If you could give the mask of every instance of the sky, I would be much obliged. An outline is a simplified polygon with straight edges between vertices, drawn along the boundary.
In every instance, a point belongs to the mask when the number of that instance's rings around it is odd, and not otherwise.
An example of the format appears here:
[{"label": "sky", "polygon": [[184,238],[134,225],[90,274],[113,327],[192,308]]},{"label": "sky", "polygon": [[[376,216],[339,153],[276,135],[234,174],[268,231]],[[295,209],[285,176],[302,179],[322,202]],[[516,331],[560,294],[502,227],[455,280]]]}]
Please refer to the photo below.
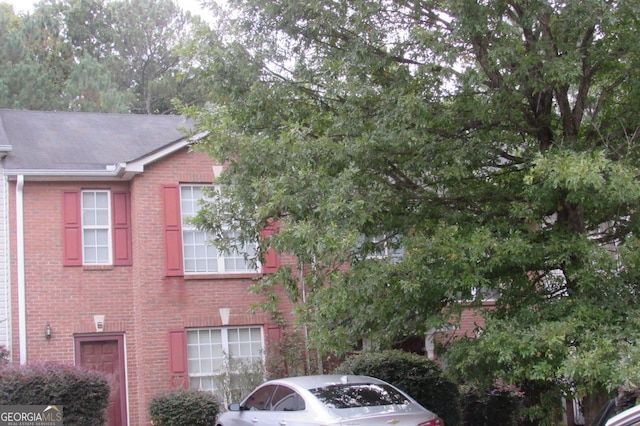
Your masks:
[{"label": "sky", "polygon": [[[174,0],[180,8],[190,11],[192,14],[201,16],[206,19],[209,14],[207,10],[200,7],[200,0]],[[32,11],[34,4],[38,3],[38,0],[0,0],[0,3],[7,3],[11,4],[16,12],[27,11]]]}]

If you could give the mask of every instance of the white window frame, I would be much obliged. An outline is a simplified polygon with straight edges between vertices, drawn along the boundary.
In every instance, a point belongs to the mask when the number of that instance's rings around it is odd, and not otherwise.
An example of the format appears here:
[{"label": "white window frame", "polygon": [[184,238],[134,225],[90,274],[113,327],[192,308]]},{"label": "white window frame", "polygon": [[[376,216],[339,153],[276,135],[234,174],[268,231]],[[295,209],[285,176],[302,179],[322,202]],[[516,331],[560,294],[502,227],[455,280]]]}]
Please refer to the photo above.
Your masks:
[{"label": "white window frame", "polygon": [[[112,240],[112,215],[111,194],[110,190],[100,189],[94,189],[92,190],[81,190],[81,197],[82,239],[82,253],[84,265],[113,265]],[[107,255],[105,260],[99,259],[97,255],[98,248],[105,247],[94,242],[90,247],[86,237],[86,232],[92,232],[96,234],[100,231],[106,231],[107,238],[106,247]],[[105,194],[107,203],[106,208],[99,208],[96,206],[85,206],[85,196],[92,194],[95,200],[97,194]],[[99,210],[106,210],[106,223],[97,223],[89,224],[85,217],[90,213],[97,219]],[[87,249],[92,249],[95,253],[96,257],[95,261],[87,261]]]},{"label": "white window frame", "polygon": [[[263,369],[265,364],[265,350],[264,327],[257,325],[249,326],[234,326],[199,328],[187,329],[187,357],[190,387],[215,392],[223,390],[217,388],[216,381],[221,379],[226,375],[240,375],[244,372],[235,370],[229,362],[231,358],[238,360],[242,363],[252,363],[257,362]],[[229,343],[230,333],[239,333],[241,330],[250,330],[250,334],[253,338],[253,332],[259,333],[259,350],[255,352],[251,346],[256,340],[241,341]],[[200,333],[211,333],[220,332],[220,350],[216,352],[213,344],[200,344]],[[231,346],[237,343],[239,347],[241,343],[249,344],[249,354],[234,355]],[[222,367],[217,370],[213,369],[213,365],[215,361]],[[195,372],[193,366],[197,364],[199,371]],[[193,344],[193,336],[197,336],[197,342]],[[203,352],[210,356],[203,356]]]},{"label": "white window frame", "polygon": [[369,241],[375,244],[380,244],[381,242],[383,246],[381,251],[368,254],[366,258],[369,259],[391,259],[392,262],[397,263],[404,257],[405,253],[405,249],[401,246],[402,247],[392,249],[387,239],[386,235],[382,235],[380,236],[375,236],[369,239]]},{"label": "white window frame", "polygon": [[[185,275],[194,274],[236,274],[259,273],[259,265],[256,261],[256,267],[251,267],[248,260],[244,261],[244,254],[236,251],[229,254],[222,253],[213,245],[207,242],[213,237],[207,232],[199,230],[188,221],[197,213],[199,200],[206,200],[203,190],[216,188],[212,185],[196,184],[181,184],[180,189],[180,203],[182,222],[182,251]],[[242,263],[246,264],[246,269],[233,269],[227,270],[225,262],[233,259],[242,259]],[[191,196],[195,191],[199,191],[203,197],[196,198]],[[204,252],[204,256],[198,256],[197,252]],[[193,262],[193,266],[188,265]]]}]

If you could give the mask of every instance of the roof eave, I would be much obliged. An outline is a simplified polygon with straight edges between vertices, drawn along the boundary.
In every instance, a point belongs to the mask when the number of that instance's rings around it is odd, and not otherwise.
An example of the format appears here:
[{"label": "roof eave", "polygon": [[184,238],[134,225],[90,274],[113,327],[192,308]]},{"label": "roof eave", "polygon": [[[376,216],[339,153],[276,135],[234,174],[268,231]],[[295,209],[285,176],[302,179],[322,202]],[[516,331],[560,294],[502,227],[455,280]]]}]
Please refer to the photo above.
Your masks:
[{"label": "roof eave", "polygon": [[104,170],[65,170],[39,169],[5,169],[4,173],[10,180],[14,180],[18,176],[23,176],[26,181],[130,181],[137,175],[143,173],[146,165],[150,164],[179,150],[206,136],[206,132],[202,132],[195,135],[190,138],[180,140],[165,147],[157,151],[130,162],[107,165]]}]

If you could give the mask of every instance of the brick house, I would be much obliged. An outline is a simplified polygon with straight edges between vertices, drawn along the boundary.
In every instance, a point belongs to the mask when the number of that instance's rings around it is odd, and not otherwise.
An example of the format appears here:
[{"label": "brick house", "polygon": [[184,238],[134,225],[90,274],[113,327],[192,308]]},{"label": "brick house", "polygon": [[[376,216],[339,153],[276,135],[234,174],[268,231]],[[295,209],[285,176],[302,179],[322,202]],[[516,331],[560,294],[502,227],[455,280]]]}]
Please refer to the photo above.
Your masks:
[{"label": "brick house", "polygon": [[[0,342],[10,349],[14,362],[23,364],[45,360],[87,366],[107,372],[113,385],[108,425],[149,425],[147,410],[150,399],[159,391],[190,385],[212,390],[227,354],[248,362],[261,359],[270,339],[279,337],[281,330],[265,313],[249,314],[251,306],[260,299],[247,291],[255,279],[292,260],[273,254],[258,268],[245,262],[241,255],[219,253],[204,244],[206,236],[182,220],[195,212],[204,185],[210,185],[220,167],[204,153],[193,152],[182,128],[187,125],[180,116],[136,115],[0,110],[0,151],[3,181],[0,213],[5,220],[0,229]],[[291,322],[291,307],[283,296],[285,320]]]}]

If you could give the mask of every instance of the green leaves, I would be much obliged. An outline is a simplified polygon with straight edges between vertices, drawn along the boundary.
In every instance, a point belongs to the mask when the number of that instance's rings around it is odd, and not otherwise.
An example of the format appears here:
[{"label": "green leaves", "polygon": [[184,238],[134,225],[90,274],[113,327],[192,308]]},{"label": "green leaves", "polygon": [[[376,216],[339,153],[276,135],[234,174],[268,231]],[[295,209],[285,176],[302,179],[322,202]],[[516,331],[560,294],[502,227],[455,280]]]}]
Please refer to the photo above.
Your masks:
[{"label": "green leaves", "polygon": [[204,103],[199,74],[187,69],[193,65],[185,50],[177,50],[181,43],[187,44],[193,36],[192,27],[196,22],[169,0],[150,0],[134,2],[105,2],[101,0],[51,0],[38,3],[32,14],[16,15],[8,8],[0,8],[0,76],[0,107],[22,109],[106,112],[175,113],[174,98],[185,104]]},{"label": "green leaves", "polygon": [[[640,361],[625,336],[636,336],[635,324],[626,322],[627,312],[635,312],[638,277],[637,241],[639,200],[637,139],[639,134],[638,102],[640,41],[633,35],[637,14],[631,6],[593,1],[562,3],[538,0],[526,4],[470,1],[314,2],[248,0],[229,3],[233,13],[201,52],[215,106],[192,114],[210,134],[202,147],[229,166],[220,181],[253,224],[274,218],[285,224],[281,234],[267,243],[300,259],[307,296],[300,310],[319,348],[345,351],[364,336],[381,348],[458,320],[461,311],[490,297],[496,301],[477,340],[455,342],[445,355],[465,379],[545,382],[555,392],[570,386],[582,391],[622,381]],[[376,244],[358,244],[362,237],[370,241],[393,241],[405,249],[402,258],[374,256]],[[606,344],[620,350],[591,375],[582,370],[604,359]],[[593,347],[581,337],[590,336]]]}]

